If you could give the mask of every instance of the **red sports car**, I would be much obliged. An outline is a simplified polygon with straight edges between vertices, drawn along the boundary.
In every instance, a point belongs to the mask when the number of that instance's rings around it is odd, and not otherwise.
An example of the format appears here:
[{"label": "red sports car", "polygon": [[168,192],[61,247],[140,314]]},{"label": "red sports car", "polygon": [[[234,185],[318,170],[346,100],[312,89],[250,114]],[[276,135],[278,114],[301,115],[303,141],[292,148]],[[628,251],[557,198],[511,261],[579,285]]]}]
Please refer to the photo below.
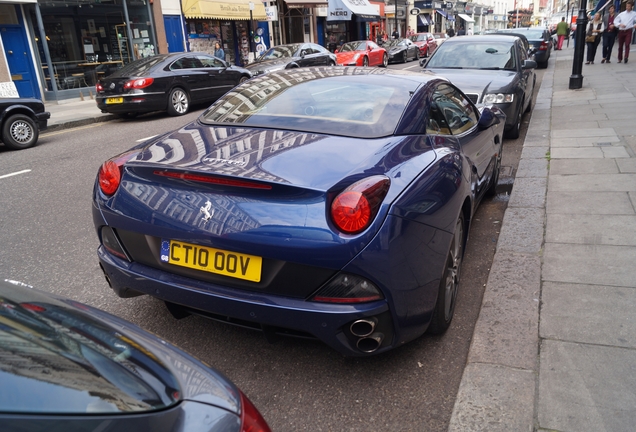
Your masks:
[{"label": "red sports car", "polygon": [[410,37],[412,42],[419,47],[420,51],[420,57],[428,57],[434,52],[437,47],[437,43],[433,34],[431,33],[416,33]]},{"label": "red sports car", "polygon": [[342,44],[342,47],[335,52],[337,59],[337,64],[344,66],[377,66],[386,67],[388,64],[388,56],[385,49],[381,47],[374,42],[370,41],[353,41]]}]

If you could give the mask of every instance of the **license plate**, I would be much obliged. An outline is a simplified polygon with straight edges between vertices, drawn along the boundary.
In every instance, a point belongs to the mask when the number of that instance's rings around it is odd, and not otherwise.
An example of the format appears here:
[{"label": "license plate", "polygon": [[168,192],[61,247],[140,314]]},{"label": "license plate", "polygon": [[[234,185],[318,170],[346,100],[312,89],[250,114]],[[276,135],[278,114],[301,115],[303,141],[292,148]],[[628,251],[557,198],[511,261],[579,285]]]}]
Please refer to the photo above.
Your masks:
[{"label": "license plate", "polygon": [[262,259],[261,257],[212,248],[171,240],[162,240],[160,257],[162,262],[184,267],[200,270],[235,278],[256,282],[260,282],[261,277]]},{"label": "license plate", "polygon": [[120,104],[124,102],[124,101],[123,97],[112,97],[110,98],[106,98],[106,104]]}]

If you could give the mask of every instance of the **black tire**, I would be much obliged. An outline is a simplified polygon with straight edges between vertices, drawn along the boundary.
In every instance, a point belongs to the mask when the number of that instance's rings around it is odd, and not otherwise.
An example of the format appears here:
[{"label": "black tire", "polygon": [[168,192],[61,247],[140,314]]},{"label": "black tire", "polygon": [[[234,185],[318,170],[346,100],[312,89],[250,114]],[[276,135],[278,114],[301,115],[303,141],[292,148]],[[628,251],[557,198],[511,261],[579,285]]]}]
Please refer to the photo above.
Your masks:
[{"label": "black tire", "polygon": [[362,66],[366,67],[369,66],[369,61],[367,56],[366,55],[363,59],[362,64]]},{"label": "black tire", "polygon": [[406,50],[403,52],[402,63],[407,63],[408,59],[408,54]]},{"label": "black tire", "polygon": [[498,182],[501,167],[502,157],[502,152],[501,149],[496,160],[494,169],[494,173],[487,190],[486,191],[486,195],[492,197],[496,196],[496,189]]},{"label": "black tire", "polygon": [[533,82],[532,92],[530,98],[530,100],[526,108],[525,113],[527,113],[531,111],[532,110],[533,98],[533,94],[536,87],[536,75]]},{"label": "black tire", "polygon": [[543,62],[538,62],[537,64],[538,68],[545,69],[548,67],[548,60],[547,60]]},{"label": "black tire", "polygon": [[19,150],[28,148],[34,146],[37,142],[39,135],[39,128],[35,120],[24,114],[14,114],[5,121],[2,128],[2,140],[7,148],[14,150]]},{"label": "black tire", "polygon": [[386,68],[388,65],[388,55],[385,53],[384,52],[383,59],[381,66],[382,67]]},{"label": "black tire", "polygon": [[417,61],[419,61],[420,56],[419,49],[419,47],[415,52],[415,56],[414,60]]},{"label": "black tire", "polygon": [[239,80],[239,84],[240,84],[248,80],[250,78],[246,76],[241,76],[241,78]]},{"label": "black tire", "polygon": [[427,332],[436,335],[443,334],[449,327],[453,318],[461,272],[461,266],[463,258],[464,246],[465,228],[463,215],[460,214],[457,221],[455,231],[451,242],[439,288],[438,296],[433,315],[429,326]]},{"label": "black tire", "polygon": [[187,92],[181,88],[178,87],[173,89],[170,93],[168,98],[168,102],[167,111],[169,115],[174,116],[180,116],[185,114],[189,111],[190,105],[190,100],[189,96]]},{"label": "black tire", "polygon": [[329,64],[330,67],[332,67],[336,66],[336,63],[334,61],[330,61]]},{"label": "black tire", "polygon": [[515,139],[519,138],[520,134],[521,123],[523,115],[523,100],[519,107],[518,105],[517,111],[517,115],[515,124],[506,132],[506,137],[510,139]]}]

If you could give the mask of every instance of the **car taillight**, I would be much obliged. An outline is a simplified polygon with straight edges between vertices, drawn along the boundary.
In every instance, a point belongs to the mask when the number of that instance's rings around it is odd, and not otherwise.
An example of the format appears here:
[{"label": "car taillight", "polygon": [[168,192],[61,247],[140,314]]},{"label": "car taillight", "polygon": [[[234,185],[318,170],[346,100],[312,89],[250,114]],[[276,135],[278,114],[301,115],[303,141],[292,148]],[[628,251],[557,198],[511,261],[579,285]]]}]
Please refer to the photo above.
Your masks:
[{"label": "car taillight", "polygon": [[96,85],[96,92],[103,92],[104,90],[104,89],[101,83],[99,82],[97,82]]},{"label": "car taillight", "polygon": [[547,42],[543,41],[540,46],[539,49],[540,50],[546,50],[548,49],[548,45]]},{"label": "car taillight", "polygon": [[369,226],[379,209],[381,203],[389,189],[390,181],[387,177],[379,175],[366,178],[353,184],[336,196],[331,205],[331,217],[333,222],[340,231],[347,234],[354,234],[362,231]]},{"label": "car taillight", "polygon": [[119,155],[103,163],[98,172],[98,180],[101,191],[105,194],[109,196],[113,195],[119,187],[123,170],[123,165],[138,154],[138,151],[130,151]]},{"label": "car taillight", "polygon": [[241,432],[271,432],[271,430],[266,422],[260,413],[247,397],[246,395],[239,391],[240,392],[242,409],[241,412]]},{"label": "car taillight", "polygon": [[148,77],[144,78],[138,78],[131,80],[127,81],[124,85],[124,90],[139,89],[144,88],[149,86],[154,82],[154,78],[151,78]]}]

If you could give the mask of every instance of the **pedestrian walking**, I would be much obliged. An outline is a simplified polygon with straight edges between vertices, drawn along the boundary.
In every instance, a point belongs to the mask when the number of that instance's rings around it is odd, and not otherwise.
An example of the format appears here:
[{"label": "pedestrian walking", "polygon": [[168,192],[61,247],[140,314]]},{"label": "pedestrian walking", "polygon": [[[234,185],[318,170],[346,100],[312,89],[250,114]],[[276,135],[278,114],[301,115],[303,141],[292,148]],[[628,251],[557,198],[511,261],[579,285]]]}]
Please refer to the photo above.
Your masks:
[{"label": "pedestrian walking", "polygon": [[628,60],[633,30],[636,25],[636,12],[633,11],[634,2],[630,0],[626,4],[626,10],[617,15],[614,21],[615,26],[618,30],[618,64],[623,61],[627,64]]},{"label": "pedestrian walking", "polygon": [[590,21],[587,28],[585,41],[587,46],[587,60],[585,64],[594,64],[595,57],[597,49],[601,39],[601,35],[604,29],[603,26],[603,21],[600,12],[598,12],[594,15],[594,19]]},{"label": "pedestrian walking", "polygon": [[455,32],[453,28],[454,27],[449,27],[447,30],[446,34],[447,34],[449,38],[455,36]]},{"label": "pedestrian walking", "polygon": [[214,57],[221,58],[219,59],[225,60],[225,54],[220,42],[218,40],[215,44],[214,54],[213,52]]},{"label": "pedestrian walking", "polygon": [[457,36],[461,36],[466,35],[466,34],[465,30],[463,26],[460,26],[460,27],[457,33]]},{"label": "pedestrian walking", "polygon": [[558,39],[557,46],[556,50],[562,50],[563,41],[568,34],[569,30],[567,23],[565,21],[565,17],[562,17],[561,21],[557,25],[557,37]]},{"label": "pedestrian walking", "polygon": [[614,21],[616,17],[615,12],[615,6],[611,5],[608,9],[608,13],[604,15],[603,19],[604,29],[602,36],[602,54],[603,56],[602,63],[611,63],[611,54],[613,46],[615,42],[616,36],[618,29],[614,26]]}]

